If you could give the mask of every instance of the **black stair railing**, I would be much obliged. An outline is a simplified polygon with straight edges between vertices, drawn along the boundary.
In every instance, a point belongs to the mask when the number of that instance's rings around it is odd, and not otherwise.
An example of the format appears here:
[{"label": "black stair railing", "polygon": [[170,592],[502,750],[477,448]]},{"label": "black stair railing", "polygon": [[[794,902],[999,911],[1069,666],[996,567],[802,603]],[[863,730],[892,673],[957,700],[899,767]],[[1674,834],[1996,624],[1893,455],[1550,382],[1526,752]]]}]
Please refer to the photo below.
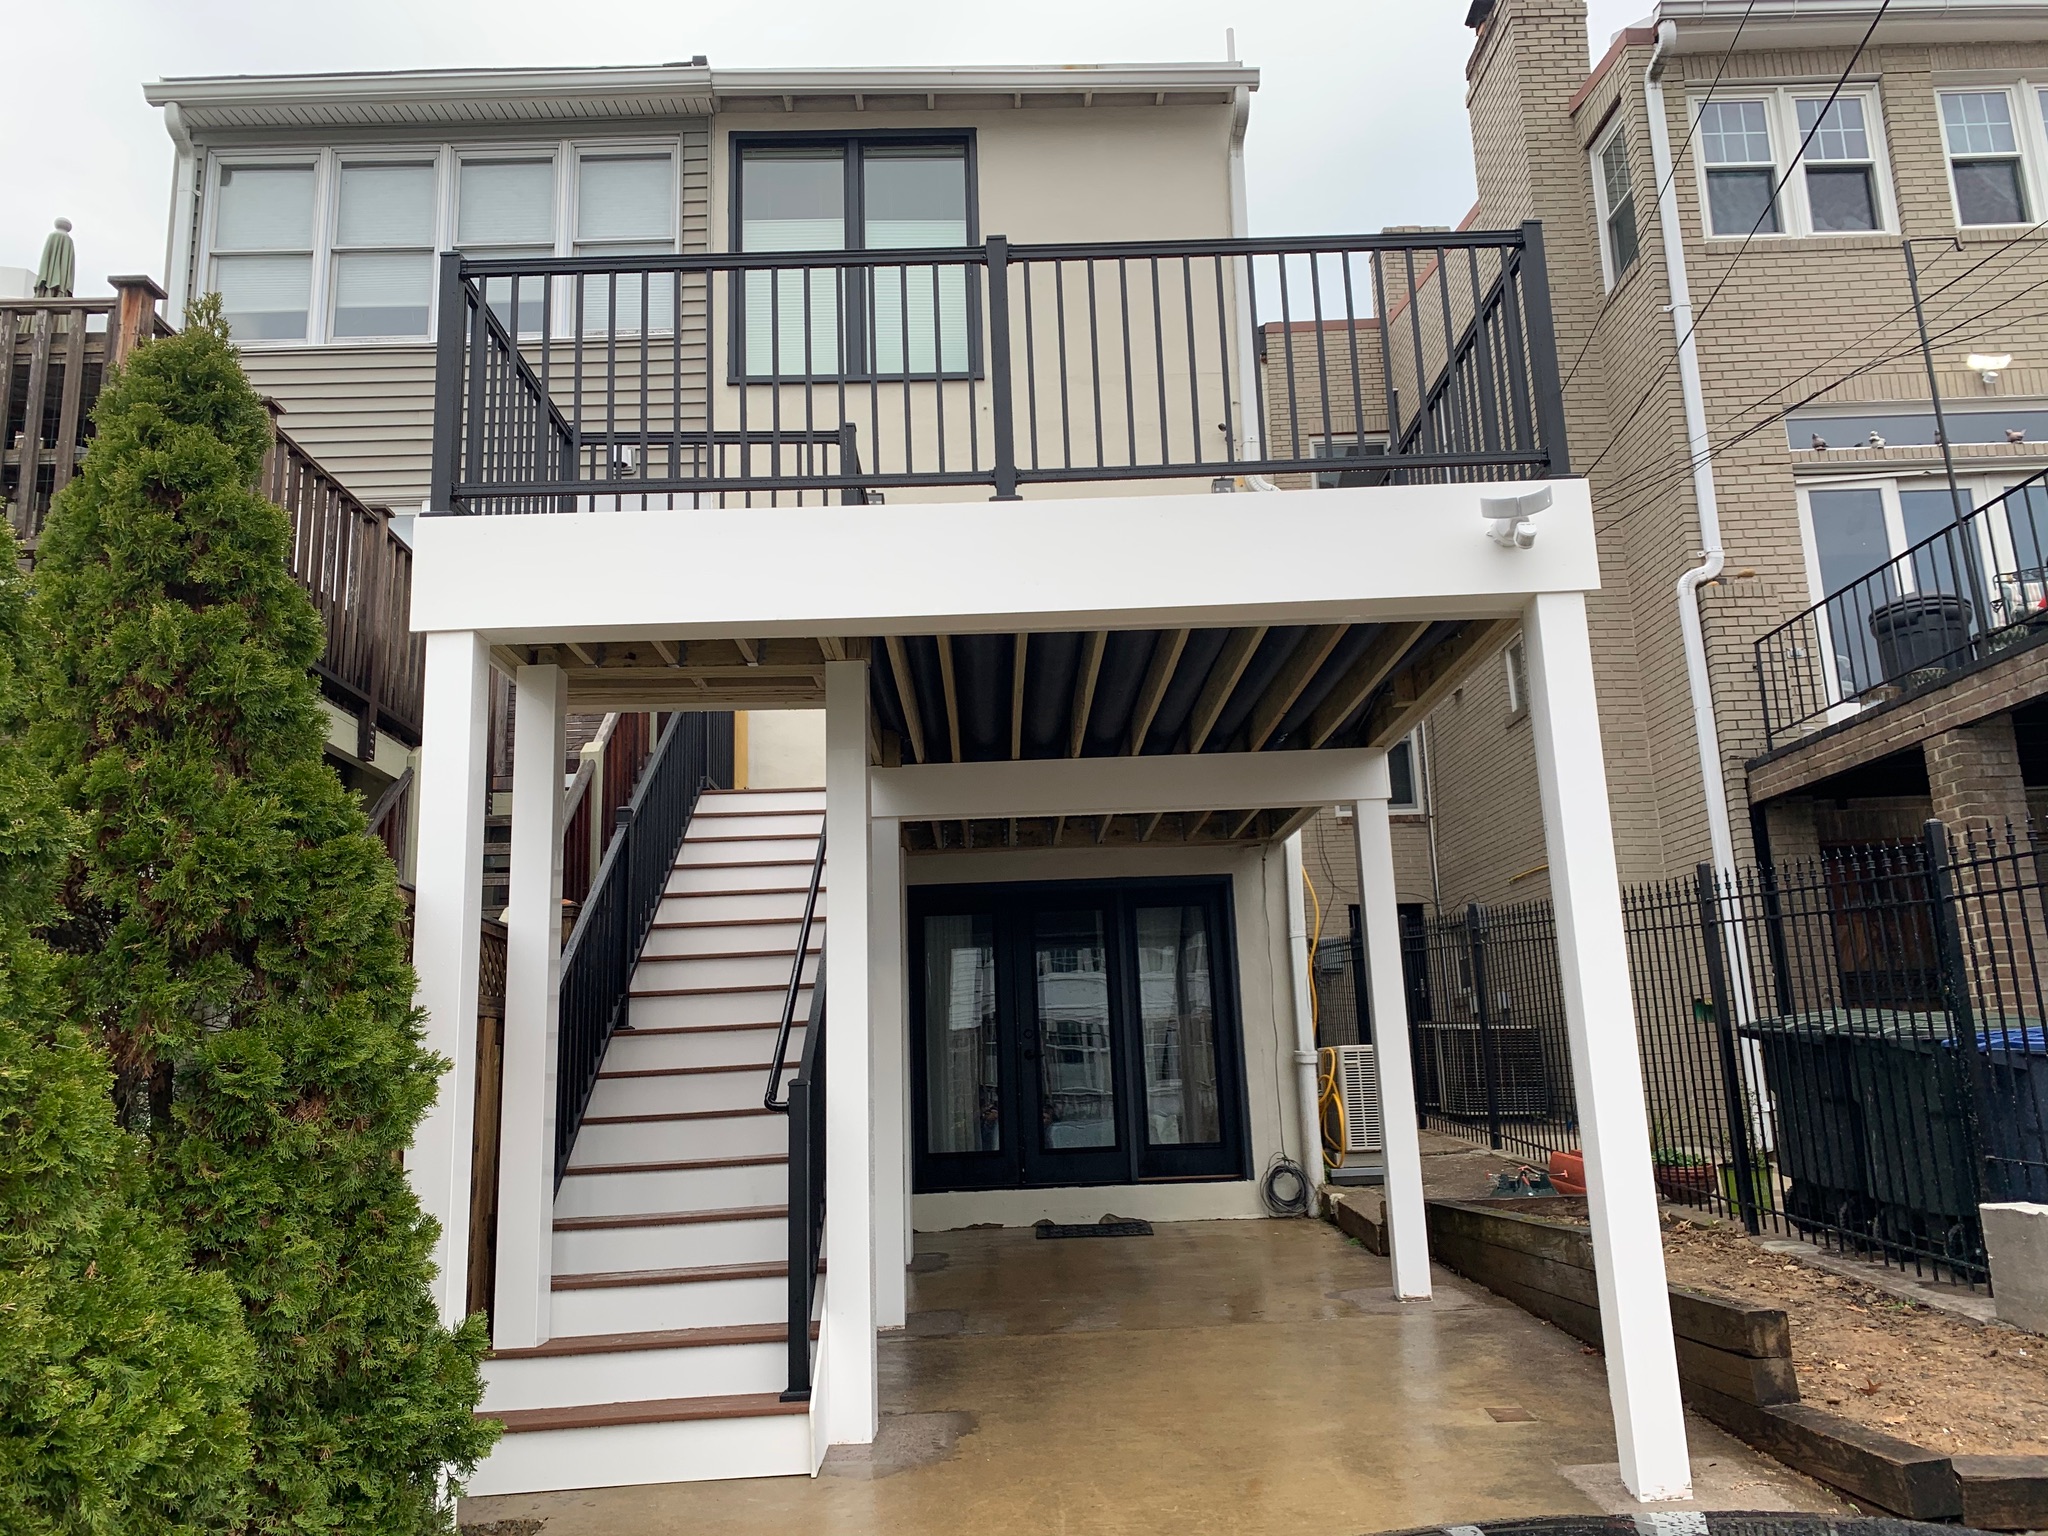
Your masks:
[{"label": "black stair railing", "polygon": [[813,1375],[812,1327],[822,1256],[826,1177],[826,958],[821,950],[812,991],[803,1051],[785,1103],[780,1108],[789,1117],[788,1274],[788,1387],[781,1395],[783,1401],[808,1401]]},{"label": "black stair railing", "polygon": [[731,769],[732,715],[682,712],[671,716],[629,802],[619,813],[619,824],[565,948],[561,970],[554,1178],[560,1186],[611,1036],[624,1023],[634,968],[667,888],[668,879],[701,791]]},{"label": "black stair railing", "polygon": [[821,829],[818,841],[795,947],[795,953],[786,990],[763,1103],[770,1112],[787,1112],[789,1101],[777,1097],[786,1064],[786,1054],[803,980],[803,974],[826,862],[826,839]]}]

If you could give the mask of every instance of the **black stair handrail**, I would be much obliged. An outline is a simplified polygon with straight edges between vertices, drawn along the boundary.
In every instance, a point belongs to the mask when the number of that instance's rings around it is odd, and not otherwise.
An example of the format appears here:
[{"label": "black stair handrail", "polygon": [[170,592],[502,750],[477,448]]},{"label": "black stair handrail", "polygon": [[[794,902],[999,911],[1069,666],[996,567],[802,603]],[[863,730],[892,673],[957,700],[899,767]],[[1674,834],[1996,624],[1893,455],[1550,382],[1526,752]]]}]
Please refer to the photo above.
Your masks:
[{"label": "black stair handrail", "polygon": [[715,769],[730,762],[731,714],[679,713],[670,717],[629,801],[618,813],[618,825],[562,954],[560,981],[554,1179],[559,1188],[609,1042],[625,1016],[633,972],[667,888],[668,880],[702,789],[715,783]]},{"label": "black stair handrail", "polygon": [[776,1097],[786,1063],[787,1046],[793,1027],[794,1017],[826,859],[826,836],[821,827],[795,948],[795,954],[785,996],[763,1101],[765,1108],[774,1113],[789,1113],[790,1099]]},{"label": "black stair handrail", "polygon": [[826,986],[825,955],[821,946],[803,1049],[796,1076],[791,1080],[785,1110],[789,1117],[788,1206],[788,1387],[780,1396],[784,1402],[802,1402],[810,1399],[813,1370],[812,1328],[822,1256],[826,1169]]}]

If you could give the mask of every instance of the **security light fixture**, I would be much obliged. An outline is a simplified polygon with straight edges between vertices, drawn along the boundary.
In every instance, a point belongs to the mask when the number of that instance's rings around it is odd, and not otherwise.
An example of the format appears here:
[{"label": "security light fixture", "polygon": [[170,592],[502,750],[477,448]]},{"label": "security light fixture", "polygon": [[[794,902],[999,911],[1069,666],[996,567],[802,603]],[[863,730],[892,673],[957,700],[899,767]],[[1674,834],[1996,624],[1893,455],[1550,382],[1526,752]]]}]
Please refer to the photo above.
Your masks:
[{"label": "security light fixture", "polygon": [[1972,370],[1978,372],[1983,383],[1988,386],[1996,383],[2001,372],[2008,368],[2013,360],[2010,354],[1971,353],[1965,358],[1966,366]]},{"label": "security light fixture", "polygon": [[1482,497],[1480,514],[1487,522],[1487,537],[1504,547],[1528,549],[1535,543],[1536,531],[1528,519],[1552,506],[1552,490],[1546,486],[1533,491],[1506,497]]}]

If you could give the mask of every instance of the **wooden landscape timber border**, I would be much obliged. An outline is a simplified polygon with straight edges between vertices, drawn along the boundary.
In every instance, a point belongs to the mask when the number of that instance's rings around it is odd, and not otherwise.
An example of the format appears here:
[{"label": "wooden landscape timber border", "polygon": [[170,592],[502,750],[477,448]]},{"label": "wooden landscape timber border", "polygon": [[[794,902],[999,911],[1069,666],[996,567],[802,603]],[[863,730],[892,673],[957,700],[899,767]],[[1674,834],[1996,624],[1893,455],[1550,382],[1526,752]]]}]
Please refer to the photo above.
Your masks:
[{"label": "wooden landscape timber border", "polygon": [[[1957,1520],[1979,1529],[2011,1531],[2048,1529],[2048,1456],[1952,1456],[1886,1435],[1799,1400],[1787,1317],[1783,1310],[1727,1301],[1675,1287],[1670,1292],[1682,1390],[1689,1406],[1758,1449],[1863,1503],[1916,1520]],[[1432,1258],[1586,1343],[1600,1346],[1601,1335],[1590,1231],[1578,1224],[1487,1202],[1427,1202]],[[1353,1194],[1329,1194],[1325,1209],[1334,1223],[1373,1252],[1385,1253],[1385,1229],[1368,1201]]]}]

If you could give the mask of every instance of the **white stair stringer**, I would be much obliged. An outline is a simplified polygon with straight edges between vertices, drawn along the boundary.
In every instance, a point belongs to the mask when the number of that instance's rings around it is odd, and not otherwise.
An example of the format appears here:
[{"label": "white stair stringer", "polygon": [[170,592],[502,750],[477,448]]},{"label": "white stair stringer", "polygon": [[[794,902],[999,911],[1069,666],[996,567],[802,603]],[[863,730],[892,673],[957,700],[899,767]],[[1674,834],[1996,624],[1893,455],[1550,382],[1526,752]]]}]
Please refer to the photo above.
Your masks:
[{"label": "white stair stringer", "polygon": [[[712,791],[701,796],[633,981],[626,1026],[611,1040],[556,1199],[549,1341],[535,1349],[502,1351],[486,1361],[483,1413],[502,1419],[506,1433],[466,1487],[474,1495],[812,1473],[817,1465],[808,1406],[779,1401],[787,1380],[787,1119],[763,1111],[762,1100],[824,812],[823,791]],[[798,1061],[824,923],[822,910],[814,922],[787,1062]]]}]

